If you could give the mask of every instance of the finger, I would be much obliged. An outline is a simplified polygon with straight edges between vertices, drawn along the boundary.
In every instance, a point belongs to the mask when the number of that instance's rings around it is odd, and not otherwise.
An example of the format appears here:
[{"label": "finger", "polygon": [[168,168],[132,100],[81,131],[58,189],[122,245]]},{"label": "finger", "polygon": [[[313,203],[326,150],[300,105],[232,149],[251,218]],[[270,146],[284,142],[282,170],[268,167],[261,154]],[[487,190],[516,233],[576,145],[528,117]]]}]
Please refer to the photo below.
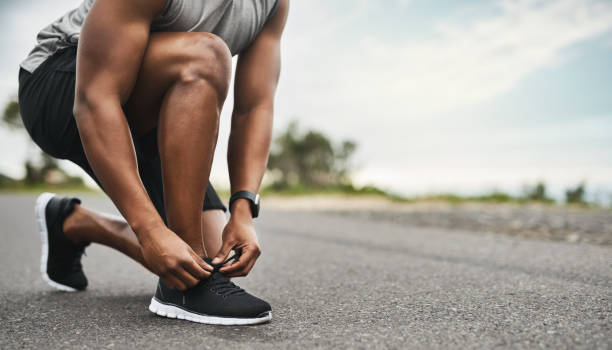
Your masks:
[{"label": "finger", "polygon": [[228,278],[243,277],[247,275],[246,268],[245,266],[244,268],[230,272],[227,272],[223,274]]},{"label": "finger", "polygon": [[234,259],[232,260],[229,262],[228,262],[226,266],[230,266],[236,264],[238,259]]},{"label": "finger", "polygon": [[256,259],[255,249],[244,249],[243,253],[233,265],[227,266],[222,267],[219,271],[224,274],[231,274],[235,272],[239,271],[245,268],[249,263],[252,259]]},{"label": "finger", "polygon": [[170,289],[183,291],[187,288],[186,287],[183,282],[178,279],[174,275],[168,274],[161,278],[164,282]]},{"label": "finger", "polygon": [[203,269],[202,266],[195,261],[194,260],[190,260],[183,263],[182,265],[185,270],[195,278],[199,280],[204,279],[209,277],[211,273],[208,271]]},{"label": "finger", "polygon": [[257,260],[259,254],[256,254],[254,258],[250,260],[244,268],[238,271],[228,274],[225,275],[228,277],[239,277],[246,276],[249,274]]},{"label": "finger", "polygon": [[186,287],[186,289],[194,286],[199,283],[199,279],[194,277],[188,272],[184,269],[180,269],[174,273],[176,278],[177,276]]},{"label": "finger", "polygon": [[[227,261],[224,265],[224,267],[230,266],[236,263],[237,263],[238,260],[240,255],[240,252],[235,249],[232,249],[228,255],[228,256],[223,262]],[[228,259],[232,259],[228,261],[227,262]]]},{"label": "finger", "polygon": [[221,263],[225,261],[227,258],[230,252],[234,246],[234,242],[226,241],[224,241],[220,250],[212,261],[212,264],[216,265]]},{"label": "finger", "polygon": [[249,273],[250,273],[256,262],[258,257],[255,257],[255,258],[251,260],[247,266],[244,271],[245,276]]},{"label": "finger", "polygon": [[190,250],[190,252],[194,262],[203,269],[211,272],[214,270],[213,267],[206,262],[197,254],[192,250]]}]

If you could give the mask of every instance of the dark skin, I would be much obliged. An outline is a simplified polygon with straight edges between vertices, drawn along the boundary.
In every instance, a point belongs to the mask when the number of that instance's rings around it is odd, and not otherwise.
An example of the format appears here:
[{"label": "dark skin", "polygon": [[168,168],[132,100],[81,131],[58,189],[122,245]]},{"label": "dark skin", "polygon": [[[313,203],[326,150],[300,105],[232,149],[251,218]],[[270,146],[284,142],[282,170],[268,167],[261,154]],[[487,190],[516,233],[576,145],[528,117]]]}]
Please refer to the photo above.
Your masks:
[{"label": "dark skin", "polygon": [[[81,34],[77,58],[77,76],[74,114],[88,160],[104,188],[127,222],[104,217],[80,207],[65,221],[66,234],[76,241],[90,241],[102,243],[118,249],[141,263],[173,288],[185,290],[210,275],[211,268],[200,258],[216,252],[214,264],[226,259],[232,250],[242,253],[237,261],[220,271],[230,277],[244,276],[249,273],[261,252],[254,227],[248,201],[239,199],[233,206],[230,219],[223,229],[222,244],[219,249],[220,217],[212,213],[203,214],[201,209],[217,139],[219,116],[227,93],[231,71],[231,54],[221,39],[209,33],[149,33],[150,24],[163,9],[166,0],[97,0],[85,22]],[[258,192],[265,169],[269,150],[273,115],[273,100],[280,71],[280,40],[288,12],[288,0],[280,0],[278,9],[249,48],[239,55],[235,84],[235,100],[228,154],[229,172],[232,192],[242,190]],[[157,127],[164,188],[164,197],[168,227],[164,223],[149,198],[139,177],[131,132],[141,135]]]}]

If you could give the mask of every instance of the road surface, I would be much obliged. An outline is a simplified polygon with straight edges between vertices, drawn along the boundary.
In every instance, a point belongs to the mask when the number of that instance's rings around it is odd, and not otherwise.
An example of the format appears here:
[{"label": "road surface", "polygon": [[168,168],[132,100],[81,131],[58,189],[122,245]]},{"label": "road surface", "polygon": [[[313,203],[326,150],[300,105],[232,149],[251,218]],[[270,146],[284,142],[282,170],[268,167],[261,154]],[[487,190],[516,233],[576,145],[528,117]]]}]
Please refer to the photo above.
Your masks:
[{"label": "road surface", "polygon": [[[612,349],[612,247],[531,240],[500,235],[444,229],[422,228],[350,217],[303,211],[264,210],[256,225],[264,253],[250,277],[236,280],[239,285],[270,302],[273,307],[273,321],[265,325],[245,327],[210,326],[157,317],[146,310],[157,281],[152,274],[115,251],[95,245],[88,248],[83,264],[90,283],[88,292],[64,293],[54,291],[41,280],[39,272],[40,244],[33,217],[34,195],[1,195],[0,200],[0,348],[177,348],[245,349],[260,348],[486,348],[567,348]],[[84,197],[85,206],[116,213],[109,201],[100,196]]]}]

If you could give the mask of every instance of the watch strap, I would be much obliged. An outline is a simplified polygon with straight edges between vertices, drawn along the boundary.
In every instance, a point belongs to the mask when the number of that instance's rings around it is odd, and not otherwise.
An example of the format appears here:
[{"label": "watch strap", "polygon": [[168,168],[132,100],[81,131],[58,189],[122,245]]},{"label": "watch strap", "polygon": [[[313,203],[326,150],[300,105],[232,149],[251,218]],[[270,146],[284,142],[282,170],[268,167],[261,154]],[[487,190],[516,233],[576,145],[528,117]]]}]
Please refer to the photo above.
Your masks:
[{"label": "watch strap", "polygon": [[235,192],[230,198],[229,203],[229,210],[231,214],[233,204],[236,200],[241,199],[246,199],[250,202],[250,206],[252,217],[255,218],[258,216],[259,208],[259,195],[248,191],[243,190]]}]

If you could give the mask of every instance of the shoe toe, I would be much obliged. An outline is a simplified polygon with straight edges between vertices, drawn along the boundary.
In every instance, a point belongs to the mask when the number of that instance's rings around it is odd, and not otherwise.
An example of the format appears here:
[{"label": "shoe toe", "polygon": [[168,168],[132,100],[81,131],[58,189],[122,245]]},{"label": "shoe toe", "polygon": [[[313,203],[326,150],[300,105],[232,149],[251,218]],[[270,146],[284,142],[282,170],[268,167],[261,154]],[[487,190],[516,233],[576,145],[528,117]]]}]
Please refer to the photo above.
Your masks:
[{"label": "shoe toe", "polygon": [[88,281],[86,277],[83,272],[79,272],[76,276],[72,277],[71,280],[73,288],[74,288],[81,291],[86,289],[88,285]]},{"label": "shoe toe", "polygon": [[88,281],[83,271],[77,271],[63,276],[59,276],[49,275],[49,278],[55,282],[73,288],[77,290],[82,291],[86,289],[88,285]]},{"label": "shoe toe", "polygon": [[243,304],[241,308],[241,317],[256,317],[264,313],[271,311],[271,305],[265,301],[254,296],[249,295],[248,300],[244,300]]}]

